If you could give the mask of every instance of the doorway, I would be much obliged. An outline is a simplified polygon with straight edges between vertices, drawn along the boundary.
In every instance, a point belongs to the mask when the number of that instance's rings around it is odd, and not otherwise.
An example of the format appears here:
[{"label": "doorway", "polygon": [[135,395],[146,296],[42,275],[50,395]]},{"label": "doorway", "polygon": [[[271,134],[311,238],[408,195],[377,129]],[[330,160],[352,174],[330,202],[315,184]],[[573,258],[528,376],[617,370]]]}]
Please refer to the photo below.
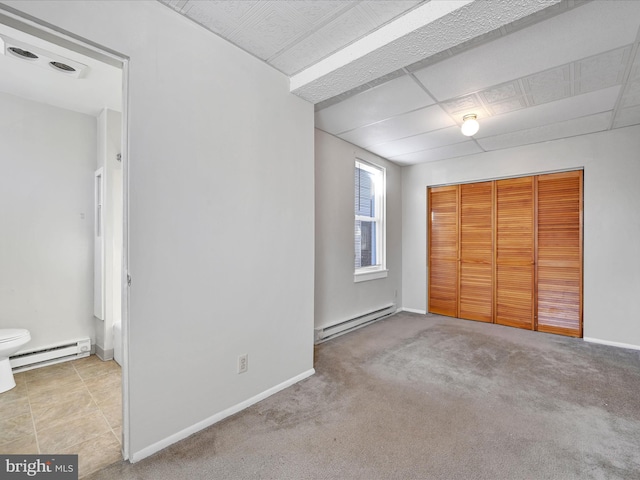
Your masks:
[{"label": "doorway", "polygon": [[[0,9],[0,120],[2,185],[4,210],[0,216],[9,234],[4,236],[5,274],[0,274],[0,328],[27,328],[33,340],[19,353],[25,358],[43,351],[52,351],[65,344],[85,345],[89,338],[92,354],[78,348],[78,354],[27,363],[16,376],[16,388],[0,396],[0,453],[79,453],[80,476],[121,458],[127,450],[126,405],[121,394],[126,381],[126,347],[117,362],[113,360],[117,346],[126,336],[126,217],[126,111],[123,94],[127,60]],[[100,214],[96,209],[96,188],[94,172],[102,169]],[[104,247],[96,256],[95,237],[98,226]],[[110,454],[100,460],[92,453],[110,449]]]}]

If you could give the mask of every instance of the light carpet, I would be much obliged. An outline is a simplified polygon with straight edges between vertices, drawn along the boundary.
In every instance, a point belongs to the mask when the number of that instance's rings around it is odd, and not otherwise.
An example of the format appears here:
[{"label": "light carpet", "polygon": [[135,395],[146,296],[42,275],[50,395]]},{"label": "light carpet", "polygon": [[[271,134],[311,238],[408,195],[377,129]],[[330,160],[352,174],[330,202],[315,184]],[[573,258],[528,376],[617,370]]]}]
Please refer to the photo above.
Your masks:
[{"label": "light carpet", "polygon": [[120,462],[92,475],[91,479],[445,479],[559,479],[640,479],[640,352],[587,343],[582,340],[439,316],[399,313],[389,318],[316,346],[315,375],[136,464]]}]

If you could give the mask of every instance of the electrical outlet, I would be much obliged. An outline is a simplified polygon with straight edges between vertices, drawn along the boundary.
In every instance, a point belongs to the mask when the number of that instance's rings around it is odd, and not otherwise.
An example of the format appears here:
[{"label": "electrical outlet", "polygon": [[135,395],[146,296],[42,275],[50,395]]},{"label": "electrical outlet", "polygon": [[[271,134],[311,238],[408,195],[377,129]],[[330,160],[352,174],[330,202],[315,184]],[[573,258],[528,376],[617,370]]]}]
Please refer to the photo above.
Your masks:
[{"label": "electrical outlet", "polygon": [[238,374],[247,372],[248,368],[248,354],[243,354],[238,357]]}]

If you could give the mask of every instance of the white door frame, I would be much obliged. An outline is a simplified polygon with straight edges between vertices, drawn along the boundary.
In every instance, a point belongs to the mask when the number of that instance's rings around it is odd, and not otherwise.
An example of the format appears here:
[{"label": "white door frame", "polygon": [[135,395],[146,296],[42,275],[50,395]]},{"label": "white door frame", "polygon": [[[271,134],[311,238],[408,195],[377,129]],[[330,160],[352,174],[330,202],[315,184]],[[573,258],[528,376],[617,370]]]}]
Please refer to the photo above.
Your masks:
[{"label": "white door frame", "polygon": [[113,66],[121,68],[122,72],[122,138],[123,204],[123,263],[121,284],[122,290],[122,336],[123,354],[122,377],[123,437],[122,454],[125,460],[131,458],[129,432],[130,421],[129,382],[129,285],[128,281],[130,277],[129,266],[129,132],[128,124],[129,120],[128,108],[129,102],[128,87],[129,57],[101,46],[89,40],[77,36],[25,14],[6,5],[0,4],[0,22],[49,42],[91,57]]}]

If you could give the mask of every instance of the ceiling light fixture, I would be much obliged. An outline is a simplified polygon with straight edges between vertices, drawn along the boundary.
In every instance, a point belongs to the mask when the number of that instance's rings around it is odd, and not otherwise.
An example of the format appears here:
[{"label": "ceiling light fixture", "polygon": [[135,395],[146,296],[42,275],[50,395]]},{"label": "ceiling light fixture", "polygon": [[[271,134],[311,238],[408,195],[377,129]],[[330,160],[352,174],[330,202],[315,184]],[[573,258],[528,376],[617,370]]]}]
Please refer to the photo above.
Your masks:
[{"label": "ceiling light fixture", "polygon": [[473,136],[478,132],[479,128],[479,124],[477,120],[477,114],[468,114],[463,116],[463,123],[461,127],[461,130],[464,136]]}]

